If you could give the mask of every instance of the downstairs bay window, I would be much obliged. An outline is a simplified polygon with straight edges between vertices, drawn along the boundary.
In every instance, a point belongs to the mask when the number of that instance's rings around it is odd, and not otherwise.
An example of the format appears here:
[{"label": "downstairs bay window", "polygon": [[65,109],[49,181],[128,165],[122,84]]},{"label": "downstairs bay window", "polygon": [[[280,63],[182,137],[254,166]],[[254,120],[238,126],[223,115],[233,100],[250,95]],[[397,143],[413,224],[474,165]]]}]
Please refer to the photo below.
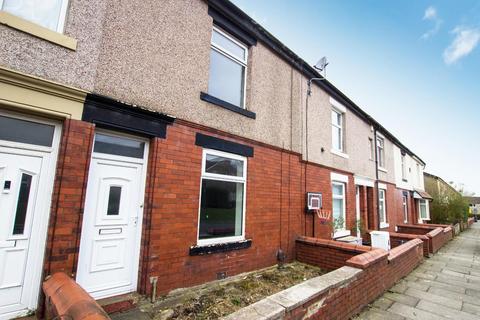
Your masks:
[{"label": "downstairs bay window", "polygon": [[204,150],[203,153],[199,218],[198,239],[198,245],[205,245],[243,240],[244,236],[246,177],[246,157],[213,150]]},{"label": "downstairs bay window", "polygon": [[384,189],[379,189],[378,191],[378,195],[379,199],[378,200],[379,218],[380,224],[380,228],[385,228],[389,226],[387,222],[386,211],[386,190]]},{"label": "downstairs bay window", "polygon": [[332,182],[332,208],[334,229],[334,233],[333,237],[335,238],[347,235],[350,233],[346,230],[346,221],[345,188],[345,183],[337,182]]},{"label": "downstairs bay window", "polygon": [[419,216],[420,220],[430,220],[429,212],[428,208],[428,204],[427,200],[421,199],[419,201],[418,199],[419,209]]}]

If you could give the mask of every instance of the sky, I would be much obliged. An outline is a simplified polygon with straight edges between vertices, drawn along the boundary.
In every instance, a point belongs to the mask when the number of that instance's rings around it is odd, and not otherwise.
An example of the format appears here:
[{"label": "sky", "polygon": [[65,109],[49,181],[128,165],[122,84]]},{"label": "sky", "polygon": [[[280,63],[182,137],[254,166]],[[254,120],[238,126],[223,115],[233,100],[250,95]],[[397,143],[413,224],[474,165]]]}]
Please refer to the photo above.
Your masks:
[{"label": "sky", "polygon": [[451,1],[355,0],[233,0],[233,2],[312,66],[323,56],[328,57],[327,79],[391,132],[406,146],[427,163],[425,171],[439,176],[448,182],[453,181],[466,190],[480,195],[480,0]]}]

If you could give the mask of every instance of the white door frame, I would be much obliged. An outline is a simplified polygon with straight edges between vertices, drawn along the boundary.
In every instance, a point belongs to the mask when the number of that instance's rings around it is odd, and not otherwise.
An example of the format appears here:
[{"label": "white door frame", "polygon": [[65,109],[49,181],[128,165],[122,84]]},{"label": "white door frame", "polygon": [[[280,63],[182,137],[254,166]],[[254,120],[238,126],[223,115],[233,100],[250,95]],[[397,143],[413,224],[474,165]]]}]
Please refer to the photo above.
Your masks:
[{"label": "white door frame", "polygon": [[[132,270],[132,281],[133,285],[130,292],[136,291],[138,286],[138,273],[140,261],[141,241],[143,223],[145,195],[147,171],[149,155],[149,139],[120,132],[103,129],[96,129],[94,134],[99,133],[132,139],[139,141],[145,142],[144,156],[143,159],[107,154],[99,153],[94,153],[94,143],[92,143],[91,158],[120,162],[127,162],[139,164],[142,164],[141,182],[140,193],[140,197],[142,204],[138,209],[137,218],[137,225],[135,237],[135,250],[133,258],[136,263],[134,262]],[[84,231],[87,227],[87,220],[83,215],[80,244],[80,250],[78,251],[82,251],[82,246],[81,246],[84,235]],[[107,289],[105,295],[93,297],[97,299],[105,298],[121,294],[124,294],[115,292],[115,290],[111,293]],[[78,278],[80,271],[80,252],[79,253],[79,258],[77,262],[77,270],[76,274]],[[91,180],[91,172],[89,167],[88,179]]]},{"label": "white door frame", "polygon": [[360,221],[361,217],[360,210],[360,186],[358,185],[356,185],[356,202],[355,200],[356,206],[356,221],[357,237],[360,237]]},{"label": "white door frame", "polygon": [[39,183],[42,187],[42,193],[39,188],[37,189],[36,202],[40,212],[34,212],[32,219],[32,224],[36,227],[31,229],[30,240],[28,249],[27,266],[31,272],[25,273],[24,284],[24,288],[29,291],[27,294],[27,309],[12,313],[0,315],[0,319],[21,316],[28,314],[31,310],[35,310],[38,304],[38,300],[45,256],[46,243],[52,196],[62,128],[62,123],[34,116],[26,115],[0,109],[0,115],[29,121],[53,125],[55,128],[52,143],[52,147],[47,147],[22,143],[0,140],[0,152],[11,152],[17,154],[32,155],[42,157],[46,164],[44,167],[42,163],[40,182]]}]

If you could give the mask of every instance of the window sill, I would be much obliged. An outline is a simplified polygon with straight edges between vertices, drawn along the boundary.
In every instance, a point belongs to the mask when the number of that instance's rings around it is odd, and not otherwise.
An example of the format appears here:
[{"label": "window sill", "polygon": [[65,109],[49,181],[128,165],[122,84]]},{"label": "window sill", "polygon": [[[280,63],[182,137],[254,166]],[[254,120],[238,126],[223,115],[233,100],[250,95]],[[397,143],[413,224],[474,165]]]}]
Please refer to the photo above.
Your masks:
[{"label": "window sill", "polygon": [[349,236],[351,234],[350,230],[340,230],[336,232],[335,232],[333,236],[333,240],[334,239],[342,237]]},{"label": "window sill", "polygon": [[6,25],[17,30],[21,31],[39,38],[69,49],[75,51],[77,46],[77,40],[65,35],[51,30],[24,19],[11,14],[4,11],[0,11],[0,24]]},{"label": "window sill", "polygon": [[380,229],[387,228],[389,227],[389,223],[380,223]]},{"label": "window sill", "polygon": [[382,167],[378,167],[378,170],[383,172],[388,173],[387,169],[386,169]]},{"label": "window sill", "polygon": [[331,153],[344,158],[348,159],[349,157],[349,155],[343,152],[332,148],[331,151]]},{"label": "window sill", "polygon": [[243,108],[234,105],[230,103],[212,96],[206,93],[202,92],[200,94],[200,99],[202,100],[218,106],[234,112],[242,115],[252,119],[256,119],[256,114]]},{"label": "window sill", "polygon": [[222,243],[207,245],[199,245],[190,247],[189,254],[191,256],[202,255],[206,255],[243,249],[251,248],[252,239],[247,239],[249,240],[244,240],[233,242]]}]

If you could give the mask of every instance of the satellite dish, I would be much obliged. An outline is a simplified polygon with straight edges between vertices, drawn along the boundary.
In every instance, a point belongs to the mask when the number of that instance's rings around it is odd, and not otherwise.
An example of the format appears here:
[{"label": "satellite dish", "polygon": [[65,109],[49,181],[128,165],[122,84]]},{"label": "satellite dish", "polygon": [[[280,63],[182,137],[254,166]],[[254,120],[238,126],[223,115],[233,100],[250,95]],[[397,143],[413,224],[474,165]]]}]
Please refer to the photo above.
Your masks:
[{"label": "satellite dish", "polygon": [[324,71],[327,65],[329,64],[326,57],[322,57],[314,66],[314,68],[320,71],[320,72]]}]

